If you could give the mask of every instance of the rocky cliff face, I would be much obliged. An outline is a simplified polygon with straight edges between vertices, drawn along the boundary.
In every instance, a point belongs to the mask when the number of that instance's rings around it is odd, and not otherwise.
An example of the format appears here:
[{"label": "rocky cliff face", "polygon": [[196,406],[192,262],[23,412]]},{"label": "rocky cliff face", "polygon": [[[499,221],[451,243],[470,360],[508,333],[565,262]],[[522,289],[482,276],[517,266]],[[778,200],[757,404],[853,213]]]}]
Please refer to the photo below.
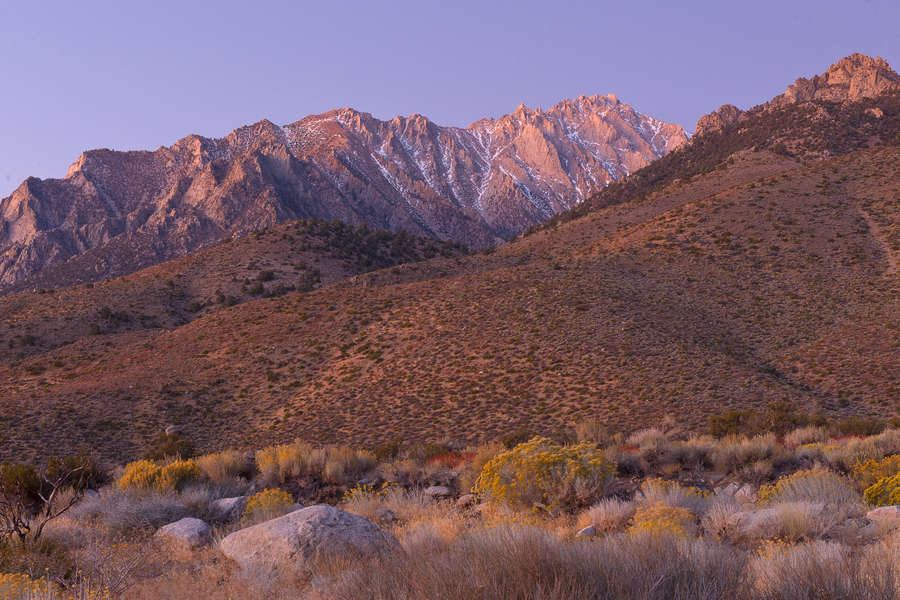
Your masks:
[{"label": "rocky cliff face", "polygon": [[[831,65],[826,72],[809,79],[801,77],[787,87],[786,92],[776,97],[760,108],[765,109],[779,108],[793,104],[816,101],[839,102],[851,102],[866,98],[872,98],[894,90],[900,90],[900,75],[893,71],[887,62],[881,57],[875,58],[856,53]],[[696,135],[724,128],[738,121],[746,113],[731,105],[724,105],[716,111],[701,117],[696,126]]]},{"label": "rocky cliff face", "polygon": [[685,143],[683,128],[640,114],[611,95],[568,99],[545,111],[521,106],[513,113],[497,119],[482,119],[465,128],[441,127],[419,114],[382,121],[348,108],[308,117],[283,127],[264,121],[236,130],[222,140],[192,135],[153,152],[87,151],[72,165],[65,179],[28,179],[10,196],[0,201],[0,289],[77,256],[84,266],[84,282],[119,275],[204,247],[229,236],[237,236],[289,219],[315,217],[463,242],[475,248],[491,245],[576,204],[595,191]]}]

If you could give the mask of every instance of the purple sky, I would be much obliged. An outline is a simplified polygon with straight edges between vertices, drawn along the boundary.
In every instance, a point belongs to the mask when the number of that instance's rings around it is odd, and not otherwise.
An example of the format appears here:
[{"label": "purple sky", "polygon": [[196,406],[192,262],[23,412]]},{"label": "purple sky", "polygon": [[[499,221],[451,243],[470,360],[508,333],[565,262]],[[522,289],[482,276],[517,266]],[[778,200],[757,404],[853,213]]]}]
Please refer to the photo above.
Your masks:
[{"label": "purple sky", "polygon": [[284,125],[308,114],[348,105],[383,118],[419,112],[442,124],[464,125],[483,116],[500,116],[521,104],[548,107],[560,99],[584,94],[614,93],[640,111],[692,129],[698,116],[728,101],[745,108],[778,94],[797,77],[819,73],[836,60],[855,51],[885,57],[896,69],[900,60],[900,4],[897,0],[696,2],[692,1],[538,2],[527,0],[378,2],[194,1],[111,2],[8,0],[0,8],[0,197],[14,189],[26,176],[61,177],[84,148],[149,149],[171,144],[188,133],[222,137],[235,127],[265,118]]}]

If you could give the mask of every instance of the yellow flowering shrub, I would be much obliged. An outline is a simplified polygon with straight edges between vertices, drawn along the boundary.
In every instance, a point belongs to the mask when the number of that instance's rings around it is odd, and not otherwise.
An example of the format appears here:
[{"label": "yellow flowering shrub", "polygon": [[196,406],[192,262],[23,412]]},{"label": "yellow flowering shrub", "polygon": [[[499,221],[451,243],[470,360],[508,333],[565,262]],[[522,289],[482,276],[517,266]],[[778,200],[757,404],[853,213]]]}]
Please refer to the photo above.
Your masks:
[{"label": "yellow flowering shrub", "polygon": [[364,500],[381,498],[385,497],[393,486],[390,482],[385,482],[380,486],[375,486],[371,484],[363,483],[359,483],[345,491],[341,501],[347,503],[359,500]]},{"label": "yellow flowering shrub", "polygon": [[884,458],[880,460],[870,459],[856,464],[853,469],[853,474],[860,482],[863,487],[870,487],[881,479],[891,477],[900,473],[900,454],[895,454]]},{"label": "yellow flowering shrub", "polygon": [[124,472],[118,482],[118,486],[123,490],[136,489],[150,489],[154,487],[160,471],[160,467],[153,462],[148,460],[139,460],[126,465]]},{"label": "yellow flowering shrub", "polygon": [[10,574],[6,573],[0,573],[0,598],[7,600],[111,600],[113,596],[108,589],[92,589],[84,585],[77,585],[65,590],[45,578],[36,579],[21,573]]},{"label": "yellow flowering shrub", "polygon": [[275,488],[269,488],[256,493],[250,497],[245,508],[242,516],[242,520],[245,524],[251,524],[258,523],[285,515],[289,512],[294,505],[293,497],[288,493],[282,490]]},{"label": "yellow flowering shrub", "polygon": [[900,504],[900,473],[891,476],[881,478],[870,486],[864,490],[864,499],[868,504],[877,506],[896,505]]},{"label": "yellow flowering shrub", "polygon": [[194,460],[184,460],[178,459],[161,468],[155,486],[159,491],[172,490],[181,490],[185,485],[201,478],[202,472],[200,468]]},{"label": "yellow flowering shrub", "polygon": [[667,505],[662,503],[656,503],[651,505],[638,508],[633,518],[633,523],[628,531],[632,533],[646,533],[655,534],[670,533],[685,536],[689,535],[694,529],[694,515],[686,508]]},{"label": "yellow flowering shrub", "polygon": [[577,487],[584,488],[596,488],[613,475],[614,465],[603,452],[590,443],[563,446],[555,444],[547,438],[535,437],[495,456],[485,464],[473,487],[473,491],[492,500],[515,506],[530,508],[538,506],[553,507],[570,491]]},{"label": "yellow flowering shrub", "polygon": [[154,489],[159,491],[180,490],[187,484],[198,479],[202,476],[202,472],[198,465],[192,460],[184,460],[178,459],[164,466],[160,466],[149,460],[141,460],[127,464],[123,474],[117,485],[124,490],[143,490]]}]

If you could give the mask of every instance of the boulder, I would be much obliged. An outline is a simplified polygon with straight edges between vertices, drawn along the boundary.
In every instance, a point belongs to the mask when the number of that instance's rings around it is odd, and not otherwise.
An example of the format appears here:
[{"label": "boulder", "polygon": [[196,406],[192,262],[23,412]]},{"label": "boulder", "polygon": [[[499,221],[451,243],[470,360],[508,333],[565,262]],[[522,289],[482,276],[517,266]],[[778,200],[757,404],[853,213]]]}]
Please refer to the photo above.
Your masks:
[{"label": "boulder", "polygon": [[871,510],[866,513],[866,518],[870,521],[881,524],[894,526],[896,525],[900,525],[900,506],[882,506]]},{"label": "boulder", "polygon": [[756,489],[750,484],[745,484],[732,494],[735,499],[744,504],[755,503],[758,497]]},{"label": "boulder", "polygon": [[735,482],[731,482],[726,486],[722,487],[718,487],[714,490],[716,495],[734,496],[740,488],[739,484]]},{"label": "boulder", "polygon": [[212,527],[201,519],[188,517],[164,526],[158,530],[155,536],[168,545],[178,551],[187,552],[206,545],[212,541]]},{"label": "boulder", "polygon": [[402,551],[396,539],[366,519],[326,505],[314,505],[288,514],[235,532],[224,538],[220,544],[222,552],[246,570],[259,574],[294,573],[299,575],[309,573],[314,562],[318,559],[336,555],[369,556]]},{"label": "boulder", "polygon": [[456,502],[456,506],[460,508],[467,508],[476,504],[478,499],[472,494],[466,494],[459,497]]},{"label": "boulder", "polygon": [[246,505],[248,500],[248,496],[240,496],[236,497],[222,498],[215,501],[210,504],[210,513],[215,520],[226,522],[235,520],[240,518]]},{"label": "boulder", "polygon": [[424,494],[432,498],[447,498],[451,497],[455,494],[452,489],[446,486],[430,486],[424,490]]},{"label": "boulder", "polygon": [[597,536],[597,531],[595,525],[589,525],[579,530],[575,535],[575,539],[587,539]]}]

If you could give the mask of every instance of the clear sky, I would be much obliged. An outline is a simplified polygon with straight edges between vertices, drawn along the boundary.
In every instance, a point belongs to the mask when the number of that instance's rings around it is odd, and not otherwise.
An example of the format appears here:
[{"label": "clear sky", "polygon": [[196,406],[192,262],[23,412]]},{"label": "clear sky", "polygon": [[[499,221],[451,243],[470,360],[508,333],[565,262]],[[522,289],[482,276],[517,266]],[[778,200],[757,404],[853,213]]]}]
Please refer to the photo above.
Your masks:
[{"label": "clear sky", "polygon": [[351,106],[383,118],[419,112],[442,124],[464,125],[483,116],[499,116],[522,104],[547,107],[564,98],[596,93],[613,93],[642,112],[684,125],[690,132],[698,116],[728,102],[745,108],[771,98],[797,77],[823,72],[829,64],[854,51],[883,56],[897,69],[900,58],[900,3],[896,0],[759,0],[738,2],[642,1],[421,0],[292,2],[269,0],[239,1],[1,0],[0,19],[0,196],[5,196],[27,176],[61,177],[84,148],[153,149],[191,133],[221,137],[237,126],[267,118],[281,125],[334,107]]}]

